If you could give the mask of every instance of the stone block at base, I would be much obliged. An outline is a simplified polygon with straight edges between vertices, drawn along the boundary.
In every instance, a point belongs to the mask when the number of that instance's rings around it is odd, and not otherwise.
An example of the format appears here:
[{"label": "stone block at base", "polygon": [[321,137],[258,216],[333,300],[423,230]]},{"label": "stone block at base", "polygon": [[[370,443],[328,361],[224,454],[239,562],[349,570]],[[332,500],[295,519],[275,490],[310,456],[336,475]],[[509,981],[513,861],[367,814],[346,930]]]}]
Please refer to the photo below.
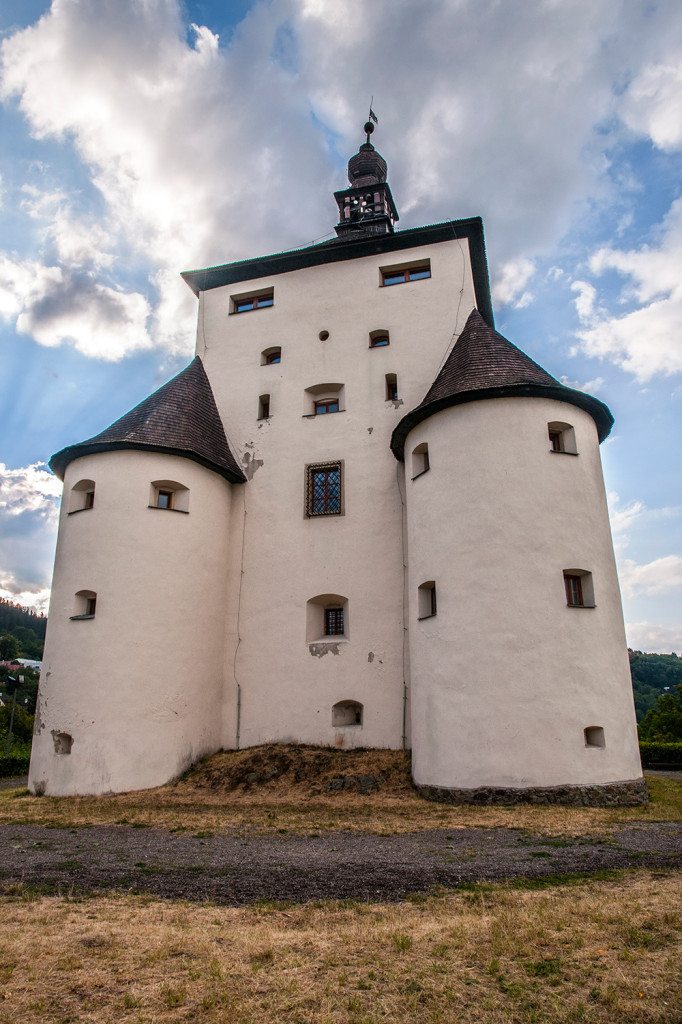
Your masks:
[{"label": "stone block at base", "polygon": [[555,804],[602,807],[615,806],[633,806],[647,804],[649,797],[644,778],[600,785],[570,785],[547,787],[510,788],[500,787],[483,787],[471,789],[448,788],[414,784],[417,792],[426,799],[445,803],[485,805],[500,804]]}]

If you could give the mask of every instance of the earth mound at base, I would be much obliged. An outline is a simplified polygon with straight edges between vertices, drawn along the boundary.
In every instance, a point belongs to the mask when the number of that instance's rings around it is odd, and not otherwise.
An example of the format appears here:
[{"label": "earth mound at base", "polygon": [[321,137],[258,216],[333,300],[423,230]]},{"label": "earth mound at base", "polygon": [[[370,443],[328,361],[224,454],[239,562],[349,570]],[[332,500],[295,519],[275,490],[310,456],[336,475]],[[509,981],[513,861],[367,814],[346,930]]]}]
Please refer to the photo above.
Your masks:
[{"label": "earth mound at base", "polygon": [[177,783],[178,787],[213,793],[253,793],[259,790],[270,796],[314,796],[342,793],[368,794],[381,792],[397,796],[414,792],[410,775],[410,753],[402,750],[372,749],[339,750],[331,748],[300,745],[268,744],[237,751],[225,751],[212,755],[191,768]]}]

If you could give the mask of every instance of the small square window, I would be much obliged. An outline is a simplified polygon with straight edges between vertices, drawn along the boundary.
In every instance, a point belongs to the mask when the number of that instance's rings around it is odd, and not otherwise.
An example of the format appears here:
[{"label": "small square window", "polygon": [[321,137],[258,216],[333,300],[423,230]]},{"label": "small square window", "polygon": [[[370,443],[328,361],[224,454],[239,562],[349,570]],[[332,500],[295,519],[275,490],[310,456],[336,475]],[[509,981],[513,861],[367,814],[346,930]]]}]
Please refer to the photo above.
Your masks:
[{"label": "small square window", "polygon": [[581,607],[591,608],[595,607],[594,590],[592,573],[583,570],[572,569],[563,571],[567,606],[576,608]]},{"label": "small square window", "polygon": [[330,515],[340,515],[342,511],[342,468],[340,462],[313,465],[307,466],[306,492],[306,517],[312,517]]},{"label": "small square window", "polygon": [[344,636],[344,612],[343,607],[325,607],[324,612],[324,622],[325,636]]}]

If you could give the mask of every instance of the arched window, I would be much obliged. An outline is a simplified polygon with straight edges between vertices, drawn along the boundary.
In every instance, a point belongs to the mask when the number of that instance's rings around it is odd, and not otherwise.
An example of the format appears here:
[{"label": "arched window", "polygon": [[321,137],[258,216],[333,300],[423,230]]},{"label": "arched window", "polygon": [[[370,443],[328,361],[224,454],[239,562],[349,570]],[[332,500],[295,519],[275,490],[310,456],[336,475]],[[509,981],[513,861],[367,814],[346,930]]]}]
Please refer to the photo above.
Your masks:
[{"label": "arched window", "polygon": [[71,488],[69,504],[69,514],[80,511],[93,508],[95,497],[95,484],[94,480],[84,479],[79,481]]},{"label": "arched window", "polygon": [[390,342],[390,337],[388,329],[379,329],[369,332],[369,348],[381,348],[389,346]]},{"label": "arched window", "polygon": [[416,446],[412,453],[412,478],[413,480],[429,470],[430,466],[429,459],[428,444],[424,442]]},{"label": "arched window", "polygon": [[96,592],[89,590],[81,590],[75,594],[75,613],[71,617],[72,620],[90,619],[95,618],[97,602],[97,596]]},{"label": "arched window", "polygon": [[348,599],[338,594],[322,594],[308,600],[307,604],[306,627],[306,639],[309,644],[321,641],[336,641],[348,638]]},{"label": "arched window", "polygon": [[418,616],[420,620],[435,616],[437,612],[436,589],[435,581],[427,581],[420,585],[418,589]]},{"label": "arched window", "polygon": [[363,704],[352,700],[345,700],[337,703],[332,707],[332,727],[362,726],[363,717]]},{"label": "arched window", "polygon": [[554,421],[549,422],[547,426],[551,452],[576,455],[577,451],[574,427],[567,423]]},{"label": "arched window", "polygon": [[184,485],[176,481],[168,480],[158,480],[151,483],[150,490],[149,507],[165,510],[185,513],[189,513],[189,489]]},{"label": "arched window", "polygon": [[261,365],[268,365],[279,364],[282,359],[282,351],[280,346],[274,346],[276,347],[271,347],[265,350],[261,353]]},{"label": "arched window", "polygon": [[584,731],[585,745],[589,747],[605,748],[605,739],[603,727],[595,726],[585,727]]}]

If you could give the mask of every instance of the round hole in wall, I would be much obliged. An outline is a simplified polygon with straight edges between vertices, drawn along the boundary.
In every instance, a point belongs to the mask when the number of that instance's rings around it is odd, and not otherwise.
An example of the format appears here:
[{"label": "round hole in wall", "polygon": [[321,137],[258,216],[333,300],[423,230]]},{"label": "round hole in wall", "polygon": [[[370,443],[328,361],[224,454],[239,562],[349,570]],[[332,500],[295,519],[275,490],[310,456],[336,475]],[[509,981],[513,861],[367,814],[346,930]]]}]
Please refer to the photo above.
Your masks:
[{"label": "round hole in wall", "polygon": [[328,339],[329,337],[329,331],[325,330],[323,330],[319,332],[319,340],[324,341]]}]

